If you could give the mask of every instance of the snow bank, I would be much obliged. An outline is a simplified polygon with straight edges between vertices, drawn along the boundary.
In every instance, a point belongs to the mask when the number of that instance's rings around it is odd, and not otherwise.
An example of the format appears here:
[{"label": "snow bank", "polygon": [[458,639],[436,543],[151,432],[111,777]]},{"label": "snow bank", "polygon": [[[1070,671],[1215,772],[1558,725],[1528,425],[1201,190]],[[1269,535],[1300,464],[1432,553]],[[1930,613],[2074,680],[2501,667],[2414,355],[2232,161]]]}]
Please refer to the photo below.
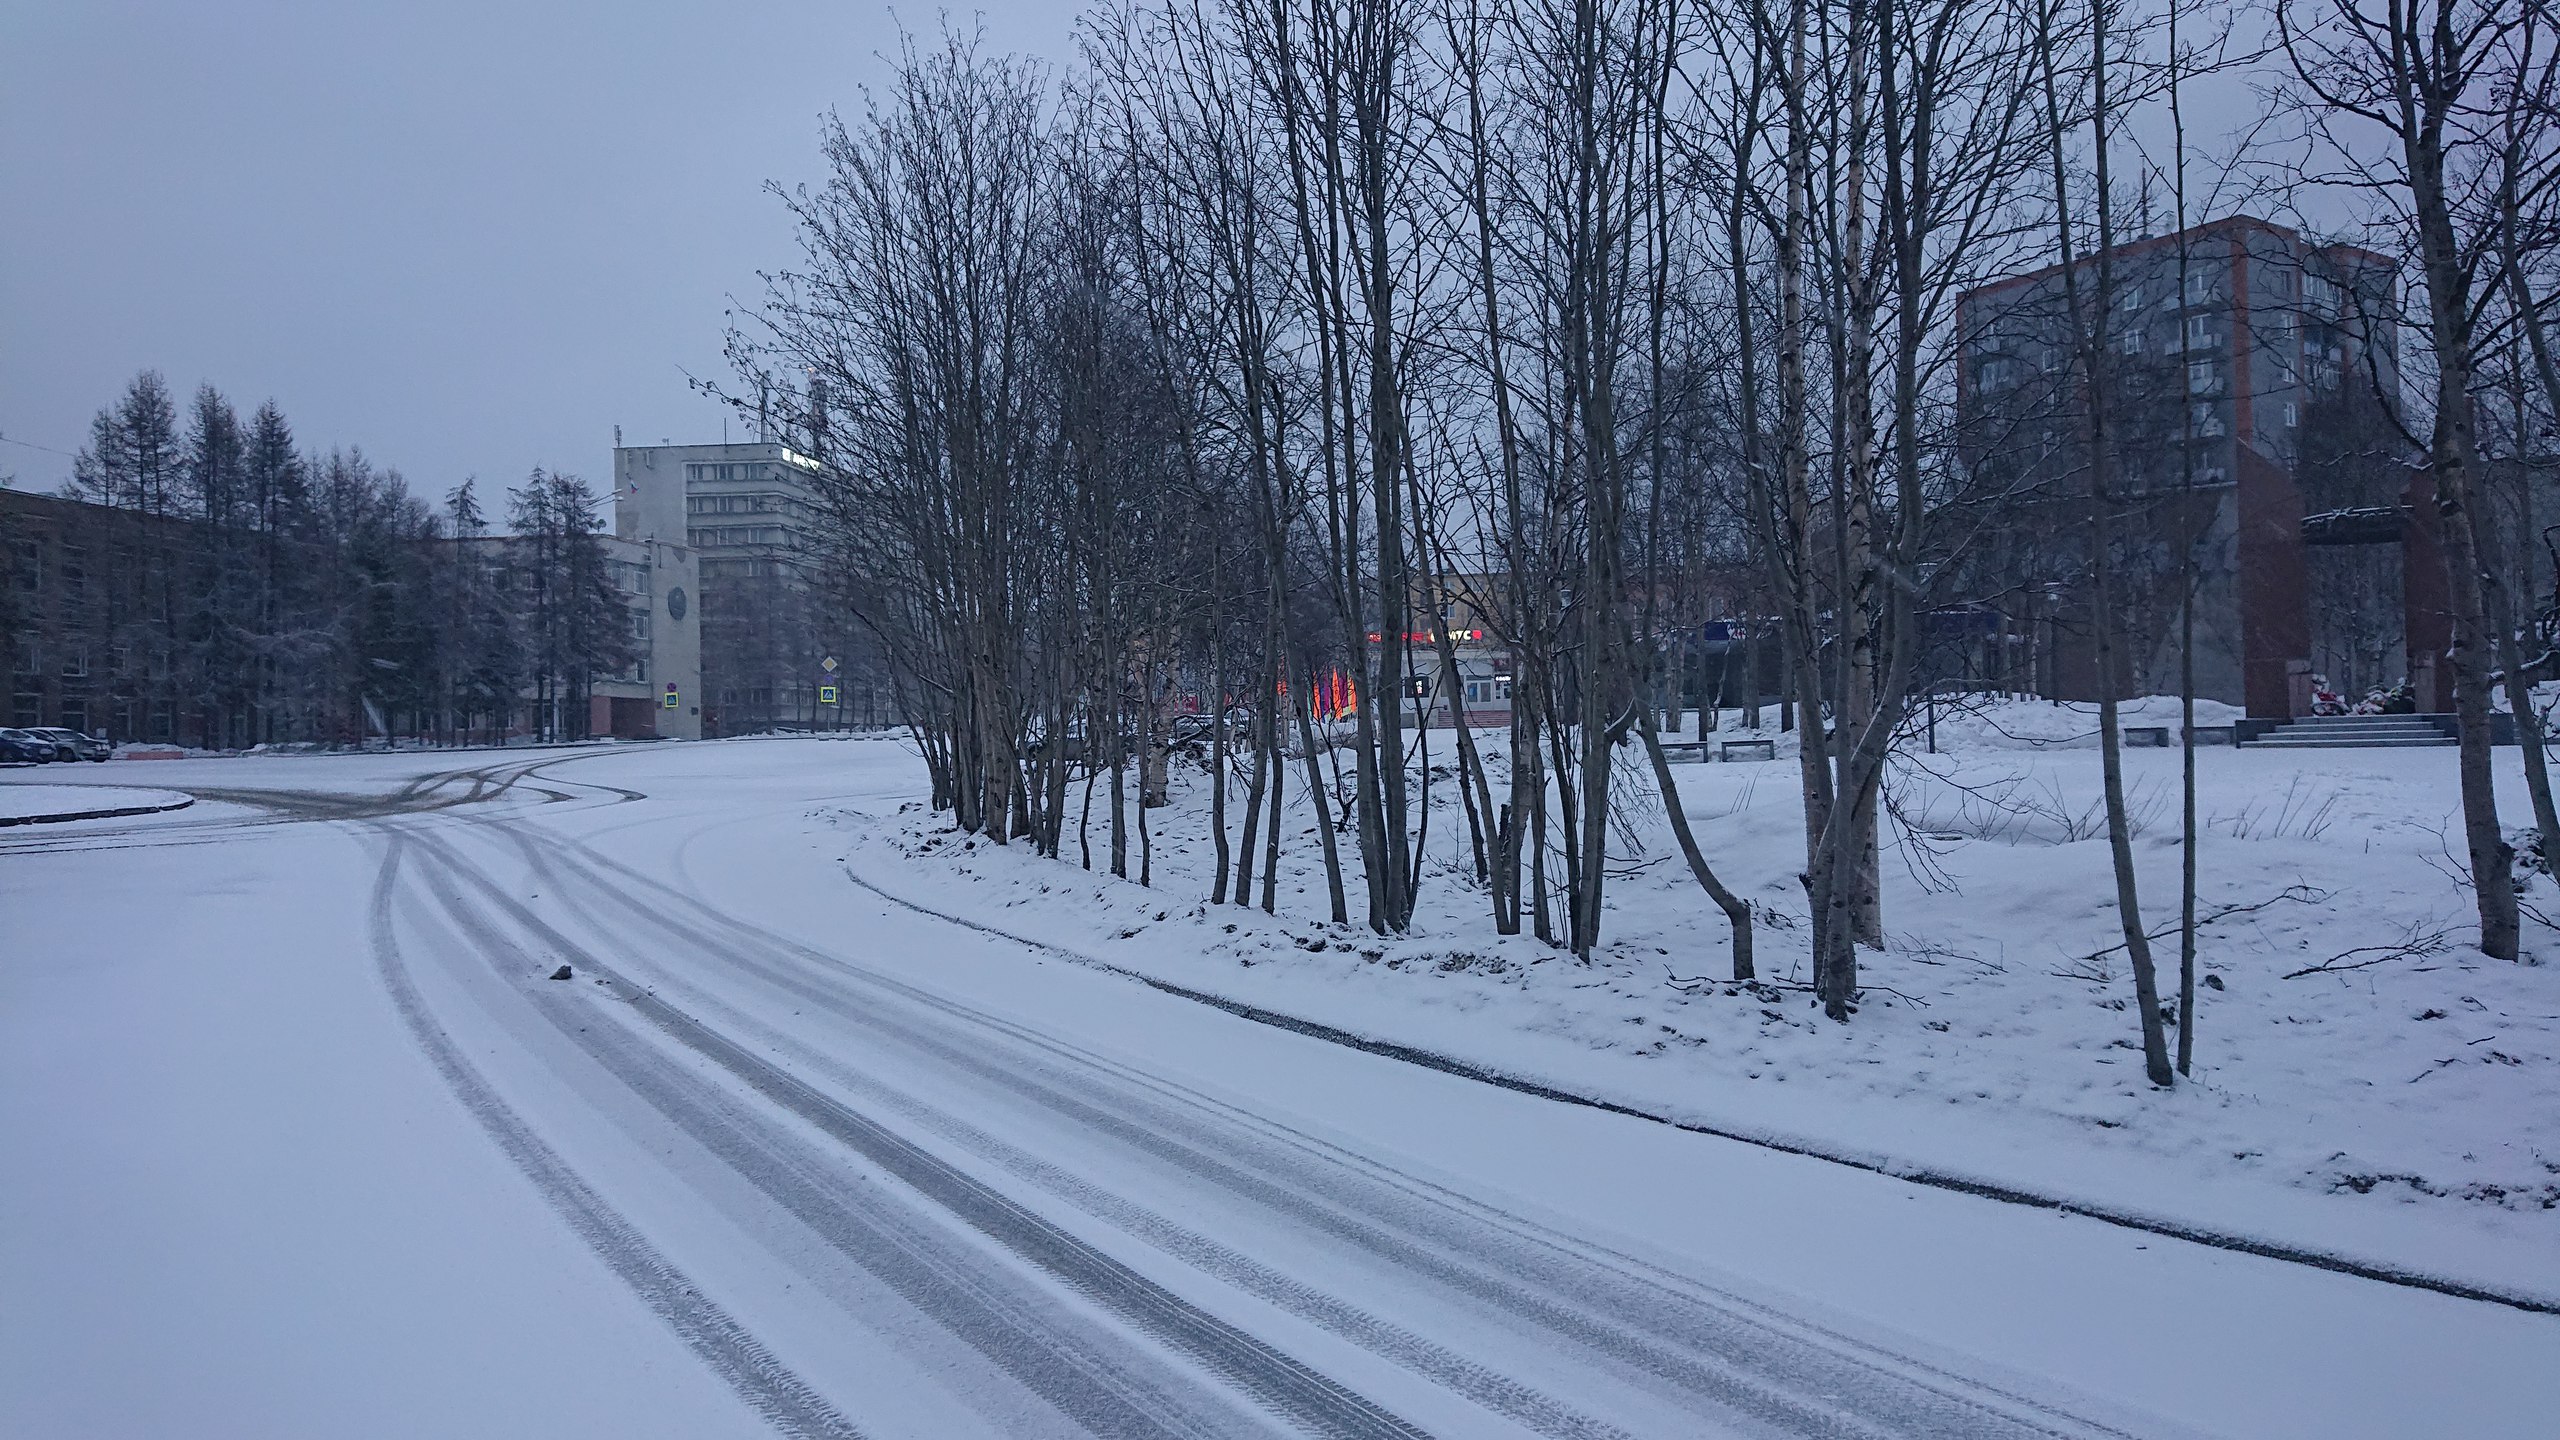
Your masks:
[{"label": "snow bank", "polygon": [[[1886,945],[1862,956],[1867,1002],[1850,1025],[1827,1023],[1805,993],[1801,818],[1791,766],[1743,763],[1680,767],[1685,806],[1725,880],[1754,903],[1762,986],[1725,985],[1727,926],[1687,874],[1655,812],[1633,824],[1640,853],[1613,846],[1608,943],[1588,967],[1531,938],[1494,936],[1447,774],[1438,775],[1422,899],[1411,935],[1390,941],[1361,929],[1358,875],[1348,877],[1353,926],[1330,924],[1320,857],[1303,807],[1289,807],[1276,914],[1210,905],[1206,775],[1182,767],[1173,806],[1150,813],[1155,889],[1080,870],[1072,826],[1063,864],[979,843],[914,810],[885,825],[841,816],[858,834],[852,867],[888,891],[1155,978],[1687,1122],[2246,1235],[2560,1297],[2560,967],[2492,962],[2474,950],[2458,854],[2454,751],[2201,752],[2201,993],[2193,1081],[2165,1094],[2145,1083],[2099,808],[2096,755],[2067,744],[2086,715],[2040,703],[1985,710],[1977,732],[1942,724],[1941,751],[1897,764],[1884,860]],[[2134,749],[2125,755],[2146,908],[2156,932],[2176,921],[2178,754]],[[2549,877],[2532,876],[2525,902],[2560,919]],[[2175,929],[2156,945],[2167,991],[2175,991]],[[2529,944],[2560,956],[2560,931],[2535,922]],[[1620,793],[1632,813],[1651,805],[1650,779]],[[1106,817],[1090,829],[1096,866],[1108,865]]]},{"label": "snow bank", "polygon": [[105,812],[143,812],[179,808],[193,803],[191,797],[176,791],[131,787],[22,783],[0,783],[0,821],[29,821],[48,816]]}]

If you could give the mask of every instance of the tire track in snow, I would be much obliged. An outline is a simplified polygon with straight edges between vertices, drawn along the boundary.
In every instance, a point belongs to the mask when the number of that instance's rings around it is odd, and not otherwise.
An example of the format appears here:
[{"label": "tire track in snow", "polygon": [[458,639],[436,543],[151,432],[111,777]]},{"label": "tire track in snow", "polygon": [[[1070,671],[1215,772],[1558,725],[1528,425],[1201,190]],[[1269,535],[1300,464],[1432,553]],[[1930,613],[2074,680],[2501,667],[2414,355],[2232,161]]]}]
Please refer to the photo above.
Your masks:
[{"label": "tire track in snow", "polygon": [[784,1435],[819,1440],[861,1440],[862,1431],[778,1360],[724,1309],[705,1295],[564,1162],[486,1082],[432,1018],[400,955],[392,922],[392,902],[406,842],[395,833],[390,839],[371,899],[370,921],[376,968],[404,1025],[456,1098],[572,1230],[742,1401]]},{"label": "tire track in snow", "polygon": [[[515,834],[531,862],[560,878],[560,867],[704,958],[718,957],[821,1007],[849,1025],[882,1033],[1026,1097],[1062,1119],[1192,1171],[1213,1185],[1491,1306],[1758,1422],[1801,1435],[2075,1436],[2124,1434],[1938,1367],[1687,1282],[1665,1287],[1625,1256],[1599,1262],[1552,1245],[1529,1224],[1469,1202],[1463,1215],[1440,1201],[1444,1194],[1390,1171],[1392,1196],[1362,1185],[1340,1162],[1384,1168],[955,1001],[803,946],[679,893],[652,891],[647,902],[594,872],[606,868],[642,884],[645,878],[568,840]],[[815,988],[790,971],[813,969],[960,1022],[967,1030],[942,1040],[899,1029],[879,1007]],[[1155,1090],[1213,1115],[1186,1120],[1168,1107],[1118,1116],[1087,1100],[1102,1077]],[[1282,1131],[1298,1148],[1239,1169],[1206,1159],[1199,1151],[1233,1146],[1239,1127]],[[989,1031],[1066,1063],[1044,1080],[1026,1076],[1023,1057],[989,1053],[982,1036]],[[1530,1424],[1520,1407],[1452,1383],[1471,1399]],[[1512,1241],[1497,1266],[1478,1259],[1492,1240]],[[699,926],[674,918],[674,908],[702,916]]]},{"label": "tire track in snow", "polygon": [[[709,1061],[759,1095],[906,1185],[955,1220],[977,1231],[1157,1342],[1194,1360],[1277,1415],[1318,1435],[1415,1440],[1426,1432],[1253,1335],[1205,1311],[944,1161],[699,1024],[539,918],[440,841],[414,832],[409,838],[458,881],[553,953],[604,980],[613,993],[670,1040]],[[906,1267],[897,1262],[930,1242],[920,1235],[892,1236],[788,1162],[789,1139],[763,1147],[745,1133],[757,1124],[752,1117],[718,1114],[669,1085],[680,1070],[657,1057],[621,1052],[535,991],[536,1008],[650,1104],[853,1260],[1098,1435],[1216,1434],[1167,1415],[1126,1377],[1095,1370],[1089,1358],[1062,1371],[1055,1361],[1077,1361],[981,1287],[951,1283],[962,1268],[953,1260]],[[443,897],[449,918],[486,944],[503,945],[468,900]]]},{"label": "tire track in snow", "polygon": [[[1022,1151],[916,1096],[870,1079],[706,995],[696,1002],[718,1014],[721,1025],[747,1034],[763,1046],[788,1053],[794,1063],[907,1118],[1200,1271],[1292,1314],[1545,1436],[1561,1440],[1629,1440],[1625,1432],[1309,1285]],[[974,1058],[884,1021],[877,1011],[846,1006],[844,996],[769,970],[762,977],[850,1025],[932,1053],[948,1064]],[[579,899],[556,864],[561,855],[519,835],[537,877],[594,925],[610,930],[613,922]],[[647,911],[625,893],[584,874],[580,882],[603,891],[619,905],[663,924],[663,917]],[[698,932],[675,931],[689,946],[703,943]],[[986,1068],[989,1076],[1008,1079],[1005,1066]]]}]

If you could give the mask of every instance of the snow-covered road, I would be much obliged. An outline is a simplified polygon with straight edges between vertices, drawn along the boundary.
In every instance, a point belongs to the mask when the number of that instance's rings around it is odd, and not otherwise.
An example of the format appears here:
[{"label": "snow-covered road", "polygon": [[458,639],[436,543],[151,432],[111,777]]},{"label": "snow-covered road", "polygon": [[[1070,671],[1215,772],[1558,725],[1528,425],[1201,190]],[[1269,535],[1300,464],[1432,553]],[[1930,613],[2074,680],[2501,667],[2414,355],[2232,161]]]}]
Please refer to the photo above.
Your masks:
[{"label": "snow-covered road", "polygon": [[2560,1320],[2239,1255],[1946,1192],[1490,1087],[1253,1023],[881,901],[845,877],[837,811],[890,812],[919,798],[921,769],[893,743],[802,740],[552,753],[168,762],[152,778],[209,802],[150,822],[85,822],[0,841],[0,1425],[10,1435],[1893,1435],[2536,1435],[2560,1409]]}]

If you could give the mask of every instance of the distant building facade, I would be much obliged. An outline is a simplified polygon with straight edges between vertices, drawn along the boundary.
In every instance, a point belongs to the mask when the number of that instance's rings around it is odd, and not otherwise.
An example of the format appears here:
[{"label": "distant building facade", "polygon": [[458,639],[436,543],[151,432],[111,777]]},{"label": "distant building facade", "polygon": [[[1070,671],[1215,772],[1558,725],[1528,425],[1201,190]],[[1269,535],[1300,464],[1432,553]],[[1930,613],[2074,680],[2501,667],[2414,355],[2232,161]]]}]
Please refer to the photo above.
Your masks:
[{"label": "distant building facade", "polygon": [[[218,552],[202,523],[15,490],[0,490],[0,637],[5,637],[8,687],[0,724],[59,727],[125,740],[232,749],[270,739],[355,744],[394,728],[401,734],[447,732],[434,715],[448,707],[434,694],[401,700],[342,694],[315,712],[308,689],[279,716],[260,714],[254,700],[217,698],[250,692],[255,658],[231,654],[228,672],[206,674],[209,637],[221,634],[226,616],[206,604]],[[701,734],[699,567],[683,544],[600,537],[608,574],[627,612],[632,663],[619,674],[597,677],[587,702],[585,734],[698,739]],[[524,614],[524,567],[508,563],[521,537],[495,535],[431,542],[476,565],[477,581],[511,617]],[[424,632],[455,623],[452,592],[423,587],[406,597],[405,629]],[[531,731],[527,690],[493,731],[520,736]],[[276,563],[290,571],[313,562],[309,549],[286,543]],[[359,673],[395,681],[418,667],[394,663]],[[312,661],[287,658],[266,663],[267,673],[311,669]],[[358,649],[355,661],[380,663],[379,655]]]},{"label": "distant building facade", "polygon": [[[2315,669],[2343,685],[2412,680],[2421,710],[2447,708],[2443,579],[2429,505],[2419,503],[2385,438],[2400,393],[2393,262],[2357,247],[2318,244],[2278,225],[2240,216],[2120,246],[2109,258],[2114,296],[2106,336],[2117,499],[2116,604],[2129,687],[2165,691],[2176,683],[2180,554],[2194,556],[2197,693],[2273,719],[2307,712]],[[2015,674],[1982,678],[2063,698],[2093,699],[2098,685],[2076,576],[2085,568],[2087,462],[2082,372],[2074,353],[2063,271],[2057,266],[1980,287],[1959,299],[1961,444],[1978,492],[2005,498],[1974,558],[1987,624]],[[2082,306],[2094,304],[2095,257],[2078,263]]]},{"label": "distant building facade", "polygon": [[703,738],[703,685],[699,561],[688,547],[655,540],[630,540],[614,536],[602,538],[608,569],[632,616],[634,665],[624,673],[599,679],[591,696],[590,733],[628,738]]},{"label": "distant building facade", "polygon": [[885,676],[825,585],[819,465],[784,443],[763,441],[733,444],[616,447],[614,468],[616,535],[627,540],[672,542],[689,547],[699,559],[705,735],[737,735],[787,728],[832,728],[890,723],[896,717]]},{"label": "distant building facade", "polygon": [[180,648],[183,600],[198,560],[190,523],[18,490],[0,490],[0,627],[10,642],[7,725],[57,727],[129,740],[202,744],[205,726],[192,707],[181,703],[172,675]]}]

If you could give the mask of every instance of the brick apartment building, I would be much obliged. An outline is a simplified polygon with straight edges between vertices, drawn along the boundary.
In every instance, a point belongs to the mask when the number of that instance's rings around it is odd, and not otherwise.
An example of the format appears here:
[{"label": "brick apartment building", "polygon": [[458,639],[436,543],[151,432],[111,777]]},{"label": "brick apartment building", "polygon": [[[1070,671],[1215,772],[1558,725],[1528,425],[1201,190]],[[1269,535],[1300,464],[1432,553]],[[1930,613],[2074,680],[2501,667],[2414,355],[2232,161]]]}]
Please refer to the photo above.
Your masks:
[{"label": "brick apartment building", "polygon": [[[2315,668],[2346,684],[2412,680],[2420,710],[2449,709],[2442,566],[2428,503],[2393,466],[2375,462],[2400,391],[2392,261],[2356,247],[2322,244],[2258,219],[2235,217],[2119,246],[2111,259],[2115,297],[2104,342],[2113,366],[2120,622],[2132,688],[2160,691],[2174,686],[2181,550],[2194,556],[2198,693],[2271,719],[2306,713]],[[2076,577],[2085,564],[2086,452],[2063,274],[2058,266],[1984,285],[1960,298],[1962,446],[1977,489],[2012,497],[1982,548],[1980,592],[2022,673],[1988,678],[2063,698],[2094,699],[2097,684]],[[2096,259],[2080,261],[2084,305]]]}]

